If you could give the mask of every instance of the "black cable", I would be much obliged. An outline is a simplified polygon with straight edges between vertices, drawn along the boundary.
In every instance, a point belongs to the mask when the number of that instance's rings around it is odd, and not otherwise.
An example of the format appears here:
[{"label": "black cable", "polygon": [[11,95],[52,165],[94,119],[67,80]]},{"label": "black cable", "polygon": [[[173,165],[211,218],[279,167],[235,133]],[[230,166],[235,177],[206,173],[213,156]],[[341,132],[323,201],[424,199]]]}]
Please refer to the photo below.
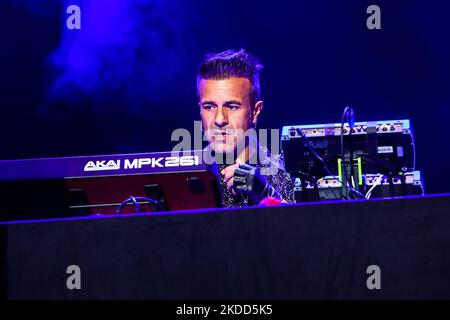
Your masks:
[{"label": "black cable", "polygon": [[410,134],[412,147],[413,155],[413,171],[416,170],[416,152],[415,141],[414,134],[411,126],[410,129]]},{"label": "black cable", "polygon": [[139,210],[140,212],[144,212],[138,202],[139,201],[146,201],[157,206],[162,212],[164,209],[160,203],[152,199],[145,197],[137,197],[131,196],[125,200],[118,206],[116,210],[116,214],[120,214],[122,209],[127,203],[132,202],[138,211]]},{"label": "black cable", "polygon": [[[297,130],[302,138],[303,144],[322,164],[324,169],[327,171],[328,175],[329,175],[335,178],[343,185],[344,185],[343,181],[342,181],[334,174],[331,171],[323,158],[319,155],[317,153],[310,144],[310,142],[307,138],[302,130],[299,129]],[[364,198],[364,195],[347,184],[347,188],[354,193],[360,197]]]},{"label": "black cable", "polygon": [[[349,188],[350,183],[349,178],[347,172],[347,168],[345,159],[344,140],[344,130],[345,122],[348,122],[349,126],[349,138],[351,138],[352,133],[352,129],[354,129],[355,117],[353,109],[349,105],[344,109],[341,120],[340,143],[341,150],[342,168],[343,179],[345,183],[342,184],[342,192],[345,193],[345,187],[349,191],[355,192]],[[354,146],[350,145],[350,169],[351,177],[354,177],[353,158],[353,147]],[[362,194],[358,192],[358,194]]]}]

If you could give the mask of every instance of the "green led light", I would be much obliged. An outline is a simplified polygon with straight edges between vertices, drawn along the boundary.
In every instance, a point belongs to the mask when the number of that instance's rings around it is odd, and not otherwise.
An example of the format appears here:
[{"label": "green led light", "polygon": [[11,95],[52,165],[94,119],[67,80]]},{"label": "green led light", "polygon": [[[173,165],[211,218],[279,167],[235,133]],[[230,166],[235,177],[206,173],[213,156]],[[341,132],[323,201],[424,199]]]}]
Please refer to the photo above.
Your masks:
[{"label": "green led light", "polygon": [[359,157],[357,158],[358,168],[358,184],[361,185],[363,184],[362,173],[362,161],[361,157]]},{"label": "green led light", "polygon": [[339,157],[338,160],[338,176],[341,181],[343,181],[342,172],[342,161]]}]

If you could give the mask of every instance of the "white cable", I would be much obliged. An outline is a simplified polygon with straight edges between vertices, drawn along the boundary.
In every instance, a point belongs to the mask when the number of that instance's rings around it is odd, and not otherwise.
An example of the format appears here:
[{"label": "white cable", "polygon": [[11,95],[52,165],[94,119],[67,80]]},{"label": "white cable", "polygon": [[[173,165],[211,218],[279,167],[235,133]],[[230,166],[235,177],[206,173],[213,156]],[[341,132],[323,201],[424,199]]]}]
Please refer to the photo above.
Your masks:
[{"label": "white cable", "polygon": [[378,184],[381,184],[381,181],[384,176],[382,175],[380,175],[369,190],[368,191],[366,194],[365,198],[368,199],[370,198],[371,194],[375,188]]},{"label": "white cable", "polygon": [[352,187],[355,188],[356,188],[354,178],[355,177],[351,176]]}]

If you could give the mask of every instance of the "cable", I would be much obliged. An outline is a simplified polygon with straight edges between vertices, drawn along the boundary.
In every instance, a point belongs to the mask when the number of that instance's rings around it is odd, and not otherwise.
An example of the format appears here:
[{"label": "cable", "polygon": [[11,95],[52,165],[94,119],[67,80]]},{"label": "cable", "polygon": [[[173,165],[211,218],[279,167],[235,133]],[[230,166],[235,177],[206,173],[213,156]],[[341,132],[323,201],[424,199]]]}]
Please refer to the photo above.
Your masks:
[{"label": "cable", "polygon": [[353,188],[356,188],[355,179],[354,181],[354,177],[355,176],[351,175],[351,184]]},{"label": "cable", "polygon": [[139,212],[144,212],[144,211],[139,204],[138,201],[146,201],[157,206],[162,212],[164,209],[160,203],[152,199],[145,197],[137,197],[131,196],[125,200],[118,206],[116,210],[116,214],[120,214],[122,209],[127,203],[132,202],[136,208],[136,211]]},{"label": "cable", "polygon": [[[342,184],[343,194],[345,187],[351,191],[348,187],[348,182],[349,178],[347,174],[347,167],[345,163],[344,138],[344,126],[347,121],[349,125],[349,138],[352,133],[352,129],[354,128],[355,120],[355,115],[353,109],[348,105],[344,110],[341,119],[340,143],[341,151],[341,156],[343,168],[342,172],[344,180],[347,184]],[[350,156],[350,166],[351,176],[354,177],[353,158],[353,149],[351,145]]]},{"label": "cable", "polygon": [[[341,185],[345,185],[344,184],[335,174],[333,174],[324,160],[321,156],[317,154],[317,153],[310,144],[310,142],[306,137],[303,131],[299,129],[296,131],[298,131],[303,141],[303,145],[321,162],[324,168],[330,176],[331,176],[338,180],[341,184]],[[351,191],[355,193],[357,195],[362,198],[366,197],[361,193],[347,184],[347,188]]]},{"label": "cable", "polygon": [[415,140],[412,128],[410,128],[411,144],[412,144],[413,154],[413,171],[415,170],[416,166],[416,153]]},{"label": "cable", "polygon": [[385,175],[380,175],[374,183],[373,185],[368,191],[365,196],[366,199],[369,199],[372,193],[376,186],[377,186],[382,183],[381,182],[381,181],[384,176]]}]

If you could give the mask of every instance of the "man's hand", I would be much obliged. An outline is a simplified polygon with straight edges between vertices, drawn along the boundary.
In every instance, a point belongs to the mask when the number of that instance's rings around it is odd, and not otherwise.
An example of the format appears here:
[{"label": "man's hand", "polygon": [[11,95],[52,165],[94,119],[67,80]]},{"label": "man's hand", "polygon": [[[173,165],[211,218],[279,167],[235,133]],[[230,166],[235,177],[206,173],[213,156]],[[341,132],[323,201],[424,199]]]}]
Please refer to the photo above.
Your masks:
[{"label": "man's hand", "polygon": [[270,196],[275,196],[276,192],[269,184],[264,176],[260,173],[258,169],[254,167],[244,163],[240,163],[238,168],[234,169],[233,184],[233,188],[236,193],[242,193],[246,194],[250,197],[254,204],[258,204],[263,198]]},{"label": "man's hand", "polygon": [[233,180],[235,169],[239,167],[239,162],[237,163],[229,166],[225,168],[221,171],[221,174],[224,175],[224,182],[227,188],[232,194],[236,195],[236,194],[233,189],[234,178]]}]

